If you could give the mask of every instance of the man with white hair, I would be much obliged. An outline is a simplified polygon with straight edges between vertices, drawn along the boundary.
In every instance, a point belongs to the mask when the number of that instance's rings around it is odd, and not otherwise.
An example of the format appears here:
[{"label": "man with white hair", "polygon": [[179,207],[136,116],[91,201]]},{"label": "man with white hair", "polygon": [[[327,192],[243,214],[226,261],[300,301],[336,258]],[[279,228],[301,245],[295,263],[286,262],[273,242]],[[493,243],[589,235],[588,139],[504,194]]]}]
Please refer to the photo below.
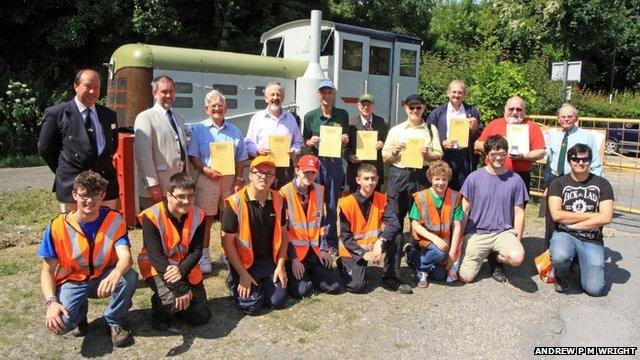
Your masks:
[{"label": "man with white hair", "polygon": [[[192,133],[187,152],[190,160],[198,172],[196,190],[196,205],[205,212],[205,236],[200,266],[203,273],[210,273],[212,269],[209,251],[210,237],[210,231],[214,218],[219,212],[220,206],[224,200],[243,185],[243,171],[248,157],[242,133],[237,126],[229,122],[225,118],[227,107],[225,97],[217,90],[212,90],[205,96],[205,111],[209,117],[192,127]],[[230,142],[234,143],[235,175],[223,175],[212,167],[210,148],[211,142]]]},{"label": "man with white hair", "polygon": [[[282,108],[282,104],[285,98],[285,91],[283,86],[279,82],[271,81],[266,86],[264,90],[264,97],[267,107],[253,115],[250,122],[245,139],[245,146],[249,156],[253,158],[259,155],[273,155],[269,145],[269,135],[282,135],[289,136],[290,142],[289,154],[292,160],[300,151],[303,141],[300,129],[293,114]],[[276,178],[274,184],[274,189],[279,189],[284,185],[291,181],[295,176],[293,169],[293,164],[291,160],[288,167],[278,167],[276,171]]]}]

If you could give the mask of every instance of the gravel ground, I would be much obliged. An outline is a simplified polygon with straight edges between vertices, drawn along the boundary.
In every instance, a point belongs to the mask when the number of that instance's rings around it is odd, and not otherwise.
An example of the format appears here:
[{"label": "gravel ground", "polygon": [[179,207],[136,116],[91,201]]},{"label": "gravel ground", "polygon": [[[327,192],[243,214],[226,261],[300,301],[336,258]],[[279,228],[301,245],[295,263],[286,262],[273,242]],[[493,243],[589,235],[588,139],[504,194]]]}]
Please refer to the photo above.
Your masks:
[{"label": "gravel ground", "polygon": [[0,168],[0,191],[7,191],[27,189],[31,188],[40,189],[51,189],[54,181],[54,175],[47,166],[41,166],[37,167],[15,168]]}]

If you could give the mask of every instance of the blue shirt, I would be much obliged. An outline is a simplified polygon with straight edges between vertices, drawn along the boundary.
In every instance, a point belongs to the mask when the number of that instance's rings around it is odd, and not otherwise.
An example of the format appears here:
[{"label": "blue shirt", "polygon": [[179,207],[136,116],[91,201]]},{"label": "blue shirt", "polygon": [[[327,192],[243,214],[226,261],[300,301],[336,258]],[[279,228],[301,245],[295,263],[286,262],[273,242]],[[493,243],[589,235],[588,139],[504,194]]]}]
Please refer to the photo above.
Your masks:
[{"label": "blue shirt", "polygon": [[[595,175],[602,176],[603,170],[603,164],[598,150],[598,146],[594,134],[590,131],[575,126],[568,131],[567,147],[567,151],[574,145],[579,143],[584,144],[590,147],[592,151],[592,158],[589,171]],[[546,149],[547,159],[547,164],[549,164],[552,174],[556,176],[562,176],[571,172],[571,168],[566,157],[564,160],[564,174],[556,174],[558,166],[558,159],[565,131],[556,131],[552,136],[549,144]]]},{"label": "blue shirt", "polygon": [[[44,231],[41,243],[38,249],[38,256],[47,259],[57,259],[57,255],[55,250],[51,233],[50,224]],[[79,223],[82,231],[90,242],[94,242],[96,233],[108,213],[109,209],[101,207],[98,218],[94,221],[87,223]],[[130,242],[126,234],[116,241],[114,247],[116,247],[124,245],[129,246]]]},{"label": "blue shirt", "polygon": [[243,137],[239,128],[225,119],[221,127],[217,127],[211,119],[206,119],[192,126],[191,131],[191,139],[187,151],[187,155],[199,158],[209,166],[211,166],[210,159],[210,149],[209,144],[212,142],[234,142],[235,159],[236,163],[240,161],[244,161],[248,159]]},{"label": "blue shirt", "polygon": [[91,120],[95,135],[96,139],[96,143],[98,154],[99,155],[102,153],[105,147],[105,139],[101,124],[100,123],[97,116],[97,111],[95,105],[90,108],[88,108],[77,99],[77,97],[74,97],[74,100],[84,122],[85,116],[85,110],[89,109],[89,115]]}]

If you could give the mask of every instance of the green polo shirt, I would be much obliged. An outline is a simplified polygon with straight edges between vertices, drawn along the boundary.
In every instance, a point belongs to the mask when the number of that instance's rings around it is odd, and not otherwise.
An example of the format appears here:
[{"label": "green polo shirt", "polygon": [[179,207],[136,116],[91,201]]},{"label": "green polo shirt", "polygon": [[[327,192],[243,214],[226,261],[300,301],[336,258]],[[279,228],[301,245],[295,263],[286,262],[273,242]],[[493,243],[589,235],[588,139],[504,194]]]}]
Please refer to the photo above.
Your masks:
[{"label": "green polo shirt", "polygon": [[[309,139],[313,136],[319,136],[320,130],[320,126],[324,125],[327,126],[341,126],[343,135],[348,133],[349,116],[347,111],[343,109],[332,107],[331,113],[331,117],[328,118],[323,115],[321,109],[317,108],[305,114],[304,119],[303,137],[305,141]],[[318,149],[315,145],[311,150],[312,154],[318,154]]]}]

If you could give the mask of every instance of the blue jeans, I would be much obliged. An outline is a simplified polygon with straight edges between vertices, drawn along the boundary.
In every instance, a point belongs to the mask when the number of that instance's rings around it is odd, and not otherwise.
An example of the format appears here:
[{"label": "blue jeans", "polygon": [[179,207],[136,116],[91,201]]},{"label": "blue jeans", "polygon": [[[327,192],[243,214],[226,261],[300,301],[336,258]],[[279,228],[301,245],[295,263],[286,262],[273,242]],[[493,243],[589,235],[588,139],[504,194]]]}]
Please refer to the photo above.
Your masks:
[{"label": "blue jeans", "polygon": [[415,244],[408,250],[406,255],[407,261],[415,266],[416,270],[430,273],[433,272],[436,267],[438,262],[445,258],[449,254],[439,249],[435,244],[431,243],[425,248],[423,248],[416,244]]},{"label": "blue jeans", "polygon": [[569,233],[556,231],[552,235],[550,242],[550,251],[556,277],[563,278],[570,274],[569,268],[575,256],[578,256],[581,278],[581,284],[585,292],[591,296],[599,296],[603,295],[605,285],[604,274],[604,246],[602,245],[581,241]]},{"label": "blue jeans", "polygon": [[[57,288],[57,296],[60,302],[69,311],[69,317],[62,316],[65,326],[65,331],[69,331],[75,328],[86,316],[88,308],[88,298],[98,298],[97,294],[97,290],[100,283],[112,270],[107,270],[98,278],[85,282],[74,282],[68,281]],[[132,305],[132,297],[137,287],[138,275],[133,269],[129,269],[129,271],[122,276],[117,286],[111,296],[110,301],[104,312],[104,317],[109,326],[118,325],[122,326],[127,318],[128,312]]]},{"label": "blue jeans", "polygon": [[337,204],[344,182],[344,171],[342,159],[336,158],[331,158],[319,157],[320,169],[318,176],[318,183],[324,186],[326,211],[327,211],[325,219],[328,245],[337,249],[338,238],[337,233]]}]

